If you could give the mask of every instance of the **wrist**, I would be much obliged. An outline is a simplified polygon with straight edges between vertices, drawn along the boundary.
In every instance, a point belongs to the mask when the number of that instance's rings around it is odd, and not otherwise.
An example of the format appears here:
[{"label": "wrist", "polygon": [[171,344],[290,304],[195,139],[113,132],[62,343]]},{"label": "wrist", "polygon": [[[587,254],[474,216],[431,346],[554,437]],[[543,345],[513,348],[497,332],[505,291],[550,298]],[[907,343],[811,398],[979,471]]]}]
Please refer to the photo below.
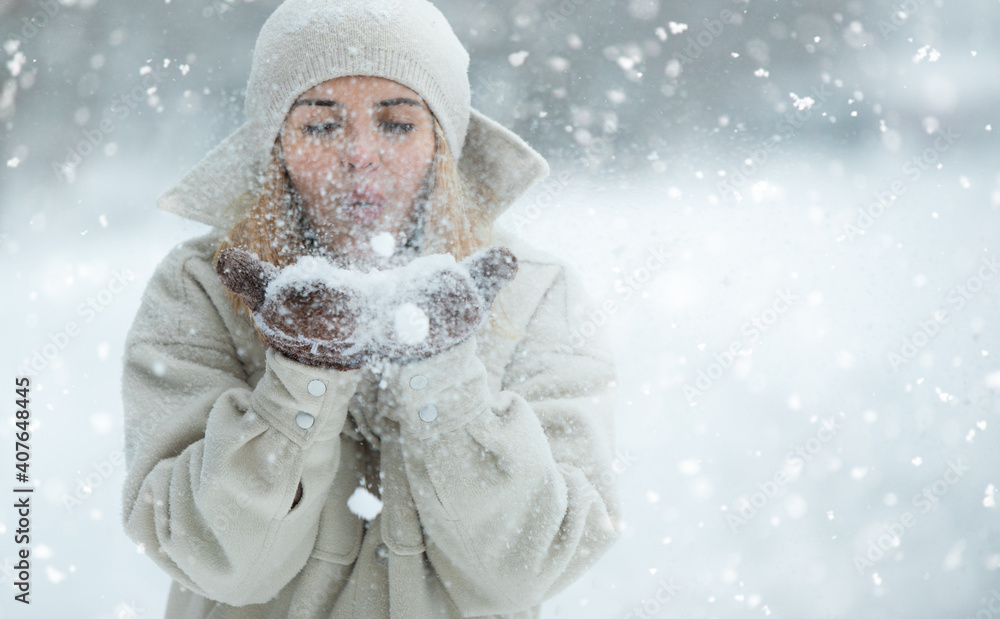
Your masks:
[{"label": "wrist", "polygon": [[305,448],[314,442],[332,439],[339,435],[346,420],[348,402],[354,393],[361,378],[361,372],[357,369],[347,370],[325,369],[305,364],[286,356],[274,348],[269,348],[265,354],[267,370],[251,397],[251,404],[271,425],[301,447]]},{"label": "wrist", "polygon": [[483,412],[488,406],[490,396],[486,368],[477,355],[477,340],[475,334],[461,343],[430,357],[401,363],[390,362],[383,366],[381,384],[385,397],[380,396],[378,402],[380,414],[388,416],[398,422],[402,431],[411,433],[422,439],[454,430]]}]

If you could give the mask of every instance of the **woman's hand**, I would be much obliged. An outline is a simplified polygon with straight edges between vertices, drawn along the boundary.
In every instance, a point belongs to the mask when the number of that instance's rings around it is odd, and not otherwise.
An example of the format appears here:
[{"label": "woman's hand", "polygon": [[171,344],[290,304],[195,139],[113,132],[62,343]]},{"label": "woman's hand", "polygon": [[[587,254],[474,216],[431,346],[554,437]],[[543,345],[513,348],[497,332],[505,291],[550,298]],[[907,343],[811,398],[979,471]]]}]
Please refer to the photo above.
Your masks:
[{"label": "woman's hand", "polygon": [[517,275],[517,259],[506,247],[494,246],[479,251],[457,264],[450,256],[436,255],[418,257],[402,268],[364,274],[342,270],[313,257],[319,270],[300,269],[306,276],[297,276],[287,269],[282,271],[239,248],[224,249],[215,268],[225,287],[246,301],[264,338],[270,345],[291,358],[310,365],[344,370],[358,368],[372,361],[407,361],[429,357],[467,340],[486,319],[497,293]]},{"label": "woman's hand", "polygon": [[388,301],[380,312],[373,338],[372,356],[380,359],[403,361],[425,358],[446,350],[464,341],[474,333],[487,317],[497,293],[516,276],[518,260],[508,248],[500,246],[491,246],[475,253],[459,263],[445,264],[428,262],[436,256],[420,257],[396,271],[395,289],[386,297]]},{"label": "woman's hand", "polygon": [[359,291],[347,285],[332,286],[320,279],[293,281],[268,288],[270,283],[281,273],[278,268],[239,248],[230,248],[222,252],[216,265],[216,270],[226,288],[243,299],[252,310],[257,326],[268,344],[286,356],[312,366],[342,370],[357,369],[364,364],[367,354],[367,343],[358,326],[365,309],[365,300]]}]

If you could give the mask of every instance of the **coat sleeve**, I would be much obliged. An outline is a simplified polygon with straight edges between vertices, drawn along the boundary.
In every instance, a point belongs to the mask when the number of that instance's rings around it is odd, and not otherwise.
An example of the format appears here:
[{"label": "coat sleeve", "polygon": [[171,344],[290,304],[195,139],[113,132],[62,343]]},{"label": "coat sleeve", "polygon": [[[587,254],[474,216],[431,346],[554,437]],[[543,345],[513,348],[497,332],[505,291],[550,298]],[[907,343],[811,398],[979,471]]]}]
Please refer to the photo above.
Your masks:
[{"label": "coat sleeve", "polygon": [[476,336],[435,356],[400,366],[388,382],[390,417],[397,421],[406,472],[426,542],[426,553],[454,602],[465,616],[502,614],[529,608],[559,592],[583,574],[620,537],[620,509],[616,477],[612,470],[614,396],[617,376],[611,351],[600,332],[587,339],[579,335],[580,318],[591,306],[577,275],[564,266],[536,309],[504,375],[500,393],[490,392],[484,363],[476,355]]},{"label": "coat sleeve", "polygon": [[[139,311],[126,339],[122,389],[125,432],[126,478],[123,488],[122,522],[127,535],[173,579],[201,596],[235,606],[267,602],[302,569],[313,550],[325,497],[340,464],[340,434],[360,373],[312,368],[267,348],[265,372],[253,388],[222,316],[236,316],[209,260],[182,244],[159,265],[144,293]],[[291,508],[301,481],[303,492],[301,501]]]}]

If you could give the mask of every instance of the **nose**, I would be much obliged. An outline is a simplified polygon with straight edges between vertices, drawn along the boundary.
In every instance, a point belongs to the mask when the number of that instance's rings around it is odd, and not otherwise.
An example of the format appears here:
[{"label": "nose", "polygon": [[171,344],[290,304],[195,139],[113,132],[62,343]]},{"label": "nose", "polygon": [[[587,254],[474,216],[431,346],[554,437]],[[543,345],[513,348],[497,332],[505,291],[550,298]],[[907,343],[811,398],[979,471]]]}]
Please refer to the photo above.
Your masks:
[{"label": "nose", "polygon": [[369,123],[351,123],[355,125],[349,133],[347,146],[344,151],[342,159],[348,171],[361,170],[376,170],[379,165],[379,147],[372,132],[370,127],[364,126]]}]

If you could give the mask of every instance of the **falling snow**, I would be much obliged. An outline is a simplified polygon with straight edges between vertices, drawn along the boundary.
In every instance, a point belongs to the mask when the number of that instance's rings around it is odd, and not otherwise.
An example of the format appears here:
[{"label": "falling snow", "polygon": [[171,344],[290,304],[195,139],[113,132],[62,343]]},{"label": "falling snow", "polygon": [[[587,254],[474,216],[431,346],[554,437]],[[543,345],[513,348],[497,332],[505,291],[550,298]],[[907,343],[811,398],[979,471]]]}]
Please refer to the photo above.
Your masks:
[{"label": "falling snow", "polygon": [[[984,617],[1000,571],[1000,546],[994,536],[998,495],[997,416],[1000,279],[991,272],[1000,222],[1000,176],[993,141],[1000,96],[990,80],[1000,59],[983,34],[1000,30],[1000,12],[983,8],[895,2],[811,4],[737,2],[670,4],[661,1],[522,3],[511,9],[439,2],[469,48],[472,104],[546,154],[552,171],[503,215],[498,224],[576,266],[595,307],[579,311],[576,336],[603,330],[613,344],[619,370],[613,478],[564,464],[567,478],[617,482],[624,504],[622,539],[585,576],[543,604],[544,619],[646,616]],[[213,2],[190,12],[175,2],[153,3],[139,15],[123,2],[6,3],[0,37],[0,124],[3,128],[0,244],[9,284],[7,377],[33,361],[33,486],[40,527],[33,541],[33,582],[59,595],[37,596],[41,615],[134,619],[163,616],[164,580],[150,559],[162,550],[130,542],[120,531],[123,424],[120,398],[124,337],[158,261],[175,245],[206,230],[202,225],[155,209],[157,197],[244,118],[243,98],[254,35],[271,7],[249,2]],[[402,303],[387,320],[406,343],[426,340],[431,319],[413,303]],[[252,372],[245,350],[231,351],[191,329],[193,344],[235,357],[225,376]],[[371,522],[384,505],[360,487],[347,501],[350,513]],[[30,37],[22,27],[41,6],[57,6],[61,14]],[[384,258],[399,248],[390,232],[358,240]],[[184,379],[165,361],[153,361],[147,371],[166,385]],[[307,261],[285,273],[285,283],[314,276]],[[150,413],[170,421],[170,401],[150,401]],[[16,579],[13,561],[1,558],[0,583]],[[188,34],[226,31],[225,37],[193,43]],[[12,417],[0,430],[9,445],[18,430]],[[137,274],[130,283],[109,287],[124,268]],[[420,263],[430,270],[454,263],[443,257]],[[12,534],[14,521],[0,514],[0,534]],[[282,454],[267,447],[264,462],[274,466]],[[240,421],[249,427],[261,420],[250,410]],[[385,291],[402,282],[359,284]],[[538,404],[539,416],[559,412]],[[828,418],[841,426],[821,432]]]}]

